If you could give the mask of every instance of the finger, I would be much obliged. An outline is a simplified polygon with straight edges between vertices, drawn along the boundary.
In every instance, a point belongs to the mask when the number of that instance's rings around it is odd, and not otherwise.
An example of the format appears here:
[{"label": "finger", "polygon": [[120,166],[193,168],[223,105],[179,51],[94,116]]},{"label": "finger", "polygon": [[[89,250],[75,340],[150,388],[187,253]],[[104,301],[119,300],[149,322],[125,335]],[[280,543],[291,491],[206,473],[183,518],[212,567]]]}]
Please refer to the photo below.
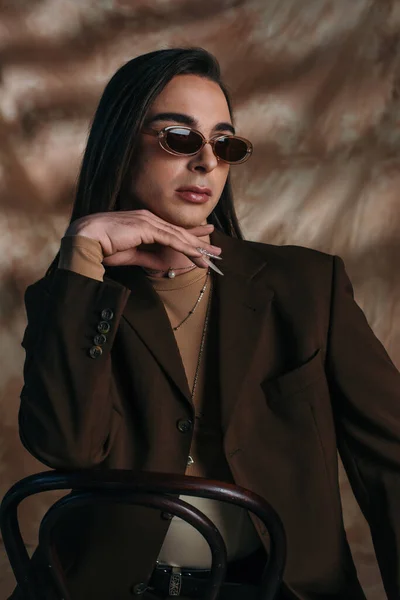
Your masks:
[{"label": "finger", "polygon": [[[121,266],[138,266],[149,269],[159,270],[165,270],[165,262],[155,253],[144,250],[139,250],[135,248],[130,249],[118,252],[103,259],[103,264],[110,267]],[[198,266],[202,268],[207,268],[202,258],[196,259],[192,258],[190,259]]]},{"label": "finger", "polygon": [[165,265],[161,258],[157,254],[138,250],[135,248],[134,248],[118,252],[104,259],[102,263],[106,266],[139,266],[145,268],[157,270],[165,270]]},{"label": "finger", "polygon": [[[180,229],[180,227],[163,219],[154,213],[150,211],[146,210],[140,210],[136,211],[133,212],[139,216],[141,216],[146,218],[149,217],[154,219],[167,225]],[[214,227],[214,225],[207,223],[204,225],[200,225],[196,227],[203,228]]]},{"label": "finger", "polygon": [[140,210],[126,211],[120,211],[121,222],[125,222],[125,218],[134,218],[164,229],[167,231],[172,231],[181,237],[182,241],[192,244],[195,248],[199,246],[207,250],[213,254],[218,255],[222,252],[221,248],[214,246],[203,240],[198,239],[211,233],[214,228],[213,224],[201,225],[191,229],[190,231],[178,226],[172,224],[162,219],[147,209],[138,209]]},{"label": "finger", "polygon": [[206,268],[202,259],[203,255],[197,248],[199,246],[199,242],[198,238],[195,238],[195,245],[188,243],[179,236],[179,232],[177,233],[165,231],[164,229],[156,228],[153,232],[154,238],[152,243],[158,243],[169,247],[177,251],[182,253],[192,260],[196,265],[202,268]]},{"label": "finger", "polygon": [[[157,254],[143,250],[138,250],[136,258],[135,257],[136,264],[146,269],[158,270],[161,271],[166,272],[168,269],[165,264],[165,260],[160,259]],[[192,263],[198,265],[195,263],[193,258],[191,258]],[[205,268],[203,263],[201,268]],[[190,268],[193,265],[189,265]]]},{"label": "finger", "polygon": [[193,234],[199,237],[209,235],[214,229],[214,225],[210,224],[196,226],[187,230],[183,228],[168,222],[162,219],[153,213],[149,211],[145,210],[134,211],[140,219],[140,217],[150,222],[154,222],[167,228],[167,229],[171,229],[184,235],[186,233]]},{"label": "finger", "polygon": [[[159,222],[179,230],[184,229],[167,221],[166,221],[154,213],[146,209],[141,209],[133,211],[125,211],[125,214],[132,216],[136,215],[143,218],[151,218]],[[210,223],[206,223],[205,225],[200,225],[193,228],[194,229],[204,230],[209,229],[214,229],[214,225]],[[119,214],[124,214],[121,210]]]},{"label": "finger", "polygon": [[[173,231],[176,235],[180,236],[182,240],[196,247],[200,246],[212,253],[218,255],[223,251],[220,248],[198,238],[209,234],[208,232],[203,230],[204,226],[199,226],[189,231],[183,228],[166,222],[150,214],[143,217],[150,223],[157,224],[156,226],[165,230],[168,232]],[[211,225],[212,230],[215,227]]]},{"label": "finger", "polygon": [[108,256],[104,257],[103,261],[103,265],[108,266],[112,266],[135,265],[136,263],[137,248],[130,248],[125,250],[116,252]]},{"label": "finger", "polygon": [[140,235],[141,239],[141,243],[136,246],[159,244],[170,248],[189,257],[196,265],[202,268],[206,268],[202,259],[202,255],[196,247],[199,246],[199,242],[198,238],[195,238],[197,244],[194,245],[187,243],[178,232],[168,231],[160,227],[156,227],[149,223],[147,223],[142,225]]}]

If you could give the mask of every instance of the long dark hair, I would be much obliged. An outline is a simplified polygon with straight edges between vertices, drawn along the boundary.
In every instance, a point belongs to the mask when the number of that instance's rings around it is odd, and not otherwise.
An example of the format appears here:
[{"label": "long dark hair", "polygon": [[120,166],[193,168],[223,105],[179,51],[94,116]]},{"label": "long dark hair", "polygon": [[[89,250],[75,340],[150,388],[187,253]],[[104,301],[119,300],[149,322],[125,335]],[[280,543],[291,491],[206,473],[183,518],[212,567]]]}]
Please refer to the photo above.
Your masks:
[{"label": "long dark hair", "polygon": [[[148,110],[157,96],[174,76],[186,74],[198,75],[215,82],[219,85],[225,96],[232,117],[232,107],[228,92],[221,79],[220,68],[215,57],[202,48],[175,48],[155,51],[139,56],[127,62],[112,77],[104,91],[93,119],[80,171],[70,223],[81,217],[94,213],[118,210],[121,192],[134,159],[134,153],[138,146],[139,135]],[[244,239],[235,212],[230,180],[228,176],[218,204],[208,218],[208,222],[214,224],[217,229],[232,237]],[[49,273],[56,264],[58,256],[49,268]]]}]

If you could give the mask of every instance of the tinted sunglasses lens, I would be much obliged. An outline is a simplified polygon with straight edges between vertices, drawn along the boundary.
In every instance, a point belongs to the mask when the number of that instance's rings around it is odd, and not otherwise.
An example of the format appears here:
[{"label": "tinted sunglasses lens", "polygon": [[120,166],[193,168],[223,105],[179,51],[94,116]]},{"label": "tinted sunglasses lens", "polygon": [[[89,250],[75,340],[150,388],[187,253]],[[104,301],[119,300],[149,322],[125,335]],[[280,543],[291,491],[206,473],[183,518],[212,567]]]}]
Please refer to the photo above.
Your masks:
[{"label": "tinted sunglasses lens", "polygon": [[223,160],[230,163],[241,162],[247,155],[248,150],[248,146],[245,141],[231,136],[227,136],[218,139],[215,143],[214,147],[216,155]]},{"label": "tinted sunglasses lens", "polygon": [[200,135],[193,131],[180,128],[175,128],[167,131],[165,137],[166,145],[174,152],[187,155],[196,153],[201,149],[203,141]]}]

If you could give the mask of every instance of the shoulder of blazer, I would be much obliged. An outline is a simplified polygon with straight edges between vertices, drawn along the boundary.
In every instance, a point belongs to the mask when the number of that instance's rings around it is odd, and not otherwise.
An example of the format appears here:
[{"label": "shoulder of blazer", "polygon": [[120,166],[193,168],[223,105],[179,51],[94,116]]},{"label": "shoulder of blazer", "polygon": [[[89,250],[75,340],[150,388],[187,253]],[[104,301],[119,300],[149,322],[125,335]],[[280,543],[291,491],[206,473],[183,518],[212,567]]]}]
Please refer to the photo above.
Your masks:
[{"label": "shoulder of blazer", "polygon": [[310,332],[315,331],[320,331],[320,345],[324,348],[330,321],[334,280],[334,255],[304,247],[291,245],[282,246],[252,242],[246,242],[253,251],[263,256],[266,264],[262,272],[262,283],[273,289],[275,309],[282,315],[286,315],[291,323],[296,323]]},{"label": "shoulder of blazer", "polygon": [[275,245],[266,243],[247,241],[241,241],[255,252],[262,256],[270,268],[284,269],[288,273],[303,276],[307,274],[314,275],[325,273],[331,271],[334,255],[306,247],[293,245]]},{"label": "shoulder of blazer", "polygon": [[303,264],[317,267],[321,265],[326,268],[326,265],[331,263],[334,257],[333,255],[317,250],[306,247],[294,245],[279,245],[243,240],[245,241],[238,240],[239,243],[245,244],[254,251],[263,255],[264,259],[268,262],[275,262],[284,263],[288,266],[292,265],[297,266]]},{"label": "shoulder of blazer", "polygon": [[267,283],[274,288],[276,294],[292,299],[308,301],[312,304],[311,299],[318,299],[329,304],[331,296],[334,270],[334,255],[305,247],[292,245],[276,245],[256,242],[236,240],[236,243],[246,245],[246,252],[254,252],[265,261],[265,267],[262,272],[262,276]]},{"label": "shoulder of blazer", "polygon": [[252,252],[262,258],[270,267],[279,266],[290,270],[295,269],[296,271],[300,268],[307,270],[321,269],[325,270],[331,267],[334,257],[334,255],[307,247],[294,245],[277,245],[254,241],[244,240],[240,240],[236,238],[229,238],[229,246],[238,253],[245,251],[247,255]]},{"label": "shoulder of blazer", "polygon": [[[230,266],[237,264],[237,271],[242,273],[249,272],[256,265],[256,278],[265,278],[271,282],[275,281],[290,288],[292,283],[302,283],[302,287],[311,287],[318,290],[322,284],[324,288],[331,287],[334,263],[334,256],[330,254],[302,246],[290,245],[276,245],[253,241],[242,240],[226,236],[220,232],[211,235],[211,242],[222,247],[223,251],[222,257],[228,260]],[[262,265],[262,269],[258,269],[257,265]]]}]

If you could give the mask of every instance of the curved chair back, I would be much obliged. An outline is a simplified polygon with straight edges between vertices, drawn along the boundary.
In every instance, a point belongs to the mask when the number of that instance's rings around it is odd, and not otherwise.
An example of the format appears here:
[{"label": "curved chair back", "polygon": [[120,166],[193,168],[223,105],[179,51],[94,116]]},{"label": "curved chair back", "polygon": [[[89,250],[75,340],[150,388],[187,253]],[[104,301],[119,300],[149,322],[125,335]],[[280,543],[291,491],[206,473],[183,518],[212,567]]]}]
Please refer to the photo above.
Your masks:
[{"label": "curved chair back", "polygon": [[49,471],[29,476],[16,483],[4,496],[0,509],[0,527],[6,552],[24,600],[41,600],[40,592],[35,587],[30,561],[20,530],[17,512],[19,504],[28,496],[50,490],[71,490],[73,491],[53,504],[42,519],[39,532],[39,544],[48,559],[49,570],[62,600],[73,600],[68,592],[65,578],[52,539],[52,532],[60,517],[74,507],[87,505],[119,503],[144,506],[162,510],[179,517],[188,522],[202,534],[210,548],[212,560],[210,577],[204,600],[216,600],[226,572],[226,549],[222,537],[211,521],[195,507],[179,499],[179,495],[193,496],[212,499],[234,504],[251,512],[263,522],[270,536],[270,548],[267,563],[262,575],[259,600],[275,600],[281,586],[286,554],[286,543],[284,530],[279,516],[266,500],[254,493],[236,485],[195,477],[171,474],[142,472],[136,473],[129,470],[92,470],[71,472]]}]

